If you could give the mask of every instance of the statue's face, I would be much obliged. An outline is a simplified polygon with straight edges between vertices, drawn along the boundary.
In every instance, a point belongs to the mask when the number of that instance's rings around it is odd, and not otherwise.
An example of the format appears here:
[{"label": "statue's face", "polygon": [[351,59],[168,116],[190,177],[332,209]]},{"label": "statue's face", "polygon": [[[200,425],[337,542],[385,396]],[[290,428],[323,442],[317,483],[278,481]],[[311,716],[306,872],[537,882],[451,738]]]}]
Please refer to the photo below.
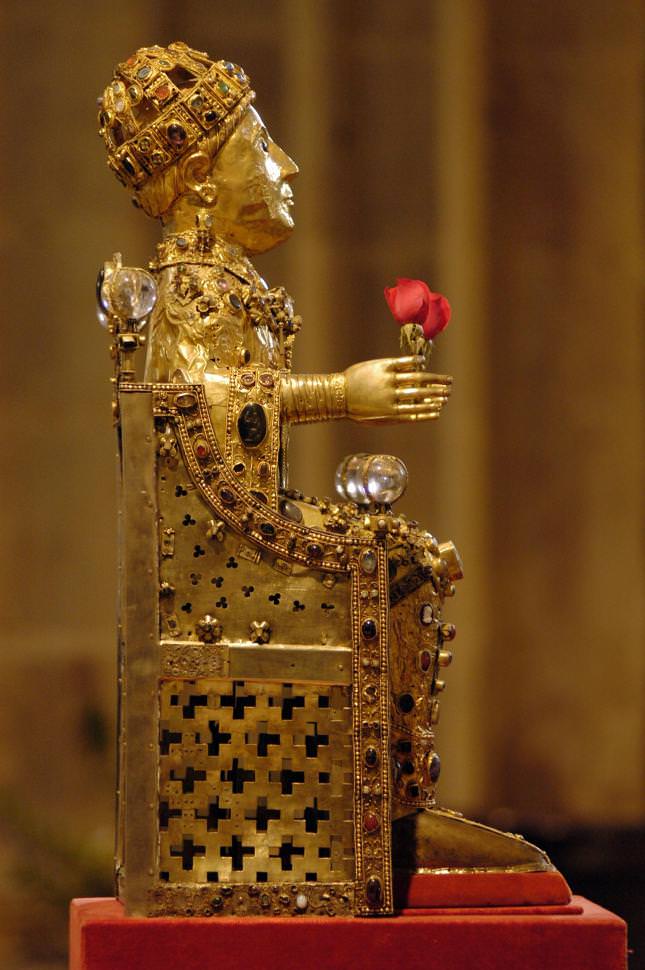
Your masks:
[{"label": "statue's face", "polygon": [[249,108],[242,120],[214,160],[211,174],[215,184],[217,196],[213,211],[213,224],[215,231],[238,243],[249,253],[259,253],[269,250],[288,238],[294,227],[292,211],[293,199],[291,183],[299,171],[297,165],[270,137],[260,116],[253,108]]}]

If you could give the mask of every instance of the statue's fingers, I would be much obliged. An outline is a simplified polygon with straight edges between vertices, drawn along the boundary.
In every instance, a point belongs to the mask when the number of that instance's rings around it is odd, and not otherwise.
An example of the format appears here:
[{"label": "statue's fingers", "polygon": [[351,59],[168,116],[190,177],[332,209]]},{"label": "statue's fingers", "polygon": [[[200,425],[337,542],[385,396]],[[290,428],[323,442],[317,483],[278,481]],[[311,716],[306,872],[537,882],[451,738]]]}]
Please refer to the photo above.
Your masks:
[{"label": "statue's fingers", "polygon": [[399,413],[404,413],[409,410],[412,414],[416,411],[425,411],[439,414],[443,408],[443,403],[441,402],[430,401],[421,398],[413,401],[395,405],[395,410]]},{"label": "statue's fingers", "polygon": [[430,402],[420,401],[422,402],[406,403],[397,403],[394,407],[396,412],[400,414],[437,414],[441,409],[441,405]]},{"label": "statue's fingers", "polygon": [[395,373],[393,378],[395,385],[405,385],[413,382],[418,385],[423,385],[429,387],[435,386],[449,391],[452,385],[452,378],[447,375],[440,375],[430,374],[424,371],[411,371],[404,373]]},{"label": "statue's fingers", "polygon": [[436,400],[444,402],[448,400],[449,396],[445,388],[433,385],[427,386],[422,386],[413,385],[409,386],[398,387],[394,392],[395,399],[402,402],[408,399]]},{"label": "statue's fingers", "polygon": [[430,414],[422,413],[412,413],[408,414],[401,414],[398,419],[400,423],[405,423],[425,421],[435,420],[439,417],[439,413],[428,413]]},{"label": "statue's fingers", "polygon": [[424,359],[421,355],[412,355],[410,356],[405,356],[392,359],[388,367],[389,371],[397,373],[407,373],[415,371],[422,373],[421,368],[423,367]]}]

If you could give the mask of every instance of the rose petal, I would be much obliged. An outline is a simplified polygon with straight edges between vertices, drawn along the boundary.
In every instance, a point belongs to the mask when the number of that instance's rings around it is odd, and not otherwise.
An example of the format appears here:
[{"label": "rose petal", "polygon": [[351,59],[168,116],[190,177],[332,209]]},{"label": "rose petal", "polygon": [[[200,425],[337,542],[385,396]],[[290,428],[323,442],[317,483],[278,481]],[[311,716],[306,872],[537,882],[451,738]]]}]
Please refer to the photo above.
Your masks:
[{"label": "rose petal", "polygon": [[408,323],[418,323],[423,327],[425,339],[430,340],[447,327],[451,314],[451,308],[447,299],[441,294],[432,292],[424,281],[398,277],[396,286],[384,289],[384,295],[389,307],[396,321],[401,325]]},{"label": "rose petal", "polygon": [[427,340],[431,340],[445,329],[449,322],[451,315],[451,308],[448,300],[441,294],[431,292],[427,315],[422,323],[425,336]]},{"label": "rose petal", "polygon": [[397,278],[397,286],[384,289],[385,297],[389,307],[396,321],[400,324],[411,322],[423,323],[427,316],[431,294],[426,284],[421,281],[404,278]]}]

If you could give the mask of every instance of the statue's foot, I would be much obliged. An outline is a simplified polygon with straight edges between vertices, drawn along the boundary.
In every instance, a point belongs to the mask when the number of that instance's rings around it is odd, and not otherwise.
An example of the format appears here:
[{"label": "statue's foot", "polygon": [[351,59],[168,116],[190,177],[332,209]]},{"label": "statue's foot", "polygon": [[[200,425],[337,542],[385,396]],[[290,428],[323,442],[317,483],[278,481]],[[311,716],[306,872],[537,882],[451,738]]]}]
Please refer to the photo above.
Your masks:
[{"label": "statue's foot", "polygon": [[518,835],[506,833],[465,818],[458,813],[443,809],[422,810],[398,819],[393,823],[393,858],[395,868],[409,872],[449,871],[458,872],[553,872],[554,867],[545,853]]},{"label": "statue's foot", "polygon": [[396,820],[393,825],[393,857],[395,872],[395,898],[398,909],[409,910],[446,908],[473,909],[503,907],[567,906],[571,900],[571,892],[562,875],[557,872],[544,852],[517,835],[505,833],[465,818],[458,813],[442,809],[419,811]]}]

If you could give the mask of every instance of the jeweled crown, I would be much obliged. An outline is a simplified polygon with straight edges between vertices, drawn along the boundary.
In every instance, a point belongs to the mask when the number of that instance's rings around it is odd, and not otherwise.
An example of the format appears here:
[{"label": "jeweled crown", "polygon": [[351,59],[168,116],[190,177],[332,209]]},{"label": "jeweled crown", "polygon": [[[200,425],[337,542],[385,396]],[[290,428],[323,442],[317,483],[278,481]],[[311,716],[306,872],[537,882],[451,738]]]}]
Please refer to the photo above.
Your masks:
[{"label": "jeweled crown", "polygon": [[115,68],[114,77],[99,101],[99,132],[106,144],[109,166],[126,187],[140,189],[151,177],[167,168],[205,136],[215,136],[217,149],[228,138],[255,96],[248,77],[240,67],[228,61],[212,61],[206,53],[193,50],[182,42],[173,42],[166,48],[155,46],[141,49]]}]

